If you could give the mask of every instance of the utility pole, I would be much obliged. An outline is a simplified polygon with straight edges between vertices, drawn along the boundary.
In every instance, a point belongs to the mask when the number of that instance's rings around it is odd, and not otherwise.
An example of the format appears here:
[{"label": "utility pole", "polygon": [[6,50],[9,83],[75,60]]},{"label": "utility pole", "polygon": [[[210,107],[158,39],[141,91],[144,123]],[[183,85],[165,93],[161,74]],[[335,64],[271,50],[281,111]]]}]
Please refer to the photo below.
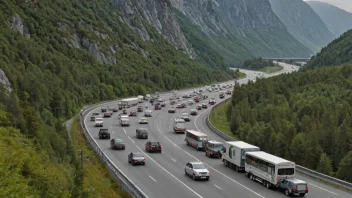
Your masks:
[{"label": "utility pole", "polygon": [[79,150],[80,162],[80,164],[83,171],[83,151],[81,150]]}]

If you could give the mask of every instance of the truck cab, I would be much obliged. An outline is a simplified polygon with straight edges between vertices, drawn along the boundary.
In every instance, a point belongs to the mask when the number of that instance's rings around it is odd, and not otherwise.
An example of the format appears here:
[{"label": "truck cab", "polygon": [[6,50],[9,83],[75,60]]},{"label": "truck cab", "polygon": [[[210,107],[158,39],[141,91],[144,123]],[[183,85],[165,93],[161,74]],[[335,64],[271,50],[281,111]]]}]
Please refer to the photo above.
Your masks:
[{"label": "truck cab", "polygon": [[221,158],[222,157],[222,153],[224,150],[224,148],[223,143],[215,141],[216,140],[210,140],[205,143],[205,155],[209,157],[209,158],[213,158],[213,157],[217,158]]}]

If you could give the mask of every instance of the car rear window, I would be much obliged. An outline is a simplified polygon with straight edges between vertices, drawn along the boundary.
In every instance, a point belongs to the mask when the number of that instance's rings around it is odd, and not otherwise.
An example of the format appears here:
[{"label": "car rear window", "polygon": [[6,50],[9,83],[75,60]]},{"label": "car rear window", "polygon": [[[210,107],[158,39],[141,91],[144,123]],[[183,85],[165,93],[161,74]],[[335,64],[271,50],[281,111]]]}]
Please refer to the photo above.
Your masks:
[{"label": "car rear window", "polygon": [[151,142],[151,145],[154,146],[159,146],[160,145],[159,142]]},{"label": "car rear window", "polygon": [[147,129],[139,129],[137,130],[141,133],[147,133]]},{"label": "car rear window", "polygon": [[144,156],[140,153],[134,153],[133,156],[136,157],[142,157]]},{"label": "car rear window", "polygon": [[104,132],[108,132],[108,129],[102,129],[99,131]]}]

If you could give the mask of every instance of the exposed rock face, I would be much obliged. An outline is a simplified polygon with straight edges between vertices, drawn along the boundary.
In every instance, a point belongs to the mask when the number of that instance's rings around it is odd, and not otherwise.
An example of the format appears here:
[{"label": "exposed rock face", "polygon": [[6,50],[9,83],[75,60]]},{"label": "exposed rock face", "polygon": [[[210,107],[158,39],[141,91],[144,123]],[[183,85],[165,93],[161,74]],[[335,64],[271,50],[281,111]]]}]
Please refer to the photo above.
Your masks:
[{"label": "exposed rock face", "polygon": [[20,35],[22,35],[27,38],[30,38],[30,35],[28,27],[26,26],[22,18],[16,13],[12,18],[11,21],[11,25],[12,29],[16,30],[22,34]]},{"label": "exposed rock face", "polygon": [[172,44],[178,49],[189,55],[192,59],[195,55],[195,54],[192,48],[185,37],[172,10],[172,8],[169,0],[140,0],[136,1],[130,0],[112,0],[121,10],[124,16],[124,20],[132,29],[138,33],[143,40],[151,40],[150,34],[147,30],[145,23],[146,22],[151,25],[161,34]]},{"label": "exposed rock face", "polygon": [[0,69],[0,85],[1,83],[8,92],[12,92],[13,91],[12,86],[7,77],[2,69]]}]

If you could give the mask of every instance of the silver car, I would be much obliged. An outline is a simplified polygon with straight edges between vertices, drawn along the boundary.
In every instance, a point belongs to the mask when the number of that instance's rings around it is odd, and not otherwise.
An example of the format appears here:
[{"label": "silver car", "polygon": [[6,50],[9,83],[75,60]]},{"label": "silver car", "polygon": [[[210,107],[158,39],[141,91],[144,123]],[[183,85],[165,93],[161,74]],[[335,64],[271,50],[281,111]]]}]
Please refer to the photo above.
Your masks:
[{"label": "silver car", "polygon": [[209,180],[210,176],[210,172],[209,171],[206,167],[202,162],[189,162],[186,164],[185,171],[185,175],[191,176],[193,180],[202,179]]},{"label": "silver car", "polygon": [[308,194],[308,187],[306,182],[295,178],[286,178],[288,179],[283,179],[279,181],[279,190],[280,188],[284,192],[286,196],[299,195],[300,197],[304,197],[307,192]]}]

